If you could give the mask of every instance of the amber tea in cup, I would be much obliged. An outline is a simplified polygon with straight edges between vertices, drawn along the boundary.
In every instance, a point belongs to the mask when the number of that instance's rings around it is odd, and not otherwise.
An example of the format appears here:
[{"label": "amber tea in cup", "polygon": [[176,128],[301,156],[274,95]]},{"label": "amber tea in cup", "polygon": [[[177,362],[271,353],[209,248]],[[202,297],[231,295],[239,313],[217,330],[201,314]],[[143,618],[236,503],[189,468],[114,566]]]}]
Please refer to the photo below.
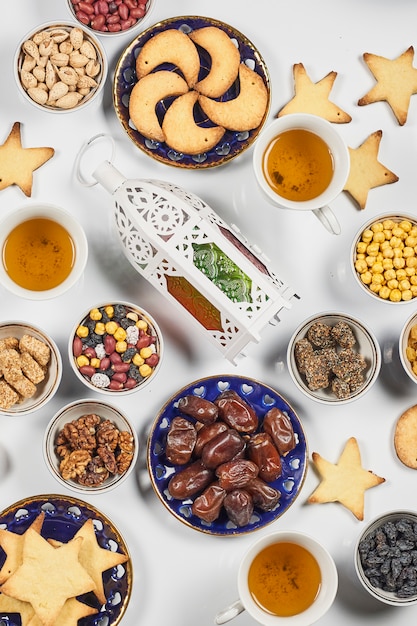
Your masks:
[{"label": "amber tea in cup", "polygon": [[82,276],[88,259],[88,242],[81,224],[67,211],[56,206],[42,203],[21,207],[11,211],[0,218],[0,285],[15,295],[32,300],[44,300],[60,296],[73,286]]},{"label": "amber tea in cup", "polygon": [[259,624],[265,626],[310,626],[322,617],[333,603],[338,588],[338,573],[334,562],[329,552],[316,540],[303,532],[282,530],[262,537],[253,543],[242,558],[237,575],[239,598],[215,615],[215,624],[225,624],[246,610]]},{"label": "amber tea in cup", "polygon": [[330,122],[319,116],[303,113],[286,114],[276,119],[262,130],[256,141],[253,156],[253,165],[255,177],[262,192],[269,202],[278,208],[299,211],[311,211],[331,234],[340,234],[341,228],[336,215],[329,205],[336,199],[343,190],[350,170],[350,157],[347,145],[339,133]]},{"label": "amber tea in cup", "polygon": [[248,574],[248,587],[253,599],[261,609],[273,615],[284,617],[292,616],[302,612],[311,606],[316,598],[321,586],[321,570],[315,557],[304,547],[298,544],[290,542],[279,542],[267,546],[256,555],[251,564]]},{"label": "amber tea in cup", "polygon": [[51,219],[42,217],[35,217],[24,221],[13,228],[6,238],[3,249],[3,262],[6,272],[13,281],[23,288],[36,291],[41,291],[55,288],[63,282],[70,274],[74,265],[75,257],[75,250],[73,241],[67,230],[60,224]]},{"label": "amber tea in cup", "polygon": [[265,177],[268,183],[276,193],[288,200],[303,202],[317,197],[327,189],[333,177],[334,169],[332,152],[326,142],[319,136],[309,130],[301,128],[295,128],[285,131],[273,139],[265,151],[263,165]]}]

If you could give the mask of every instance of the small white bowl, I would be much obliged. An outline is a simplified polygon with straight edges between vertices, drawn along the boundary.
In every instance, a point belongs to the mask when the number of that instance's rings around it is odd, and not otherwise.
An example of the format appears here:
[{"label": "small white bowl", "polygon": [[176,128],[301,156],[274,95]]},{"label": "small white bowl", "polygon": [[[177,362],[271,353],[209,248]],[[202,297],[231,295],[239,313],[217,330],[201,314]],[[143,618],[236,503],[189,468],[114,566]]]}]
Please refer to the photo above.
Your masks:
[{"label": "small white bowl", "polygon": [[[392,291],[390,296],[386,294],[382,297],[382,290],[378,292],[371,288],[371,284],[376,282],[374,279],[370,284],[361,278],[362,272],[357,269],[356,265],[357,261],[364,263],[363,258],[358,260],[358,247],[361,243],[362,235],[365,231],[371,232],[381,227],[385,221],[392,221],[399,225],[402,221],[411,223],[413,230],[413,235],[414,243],[412,242],[408,245],[407,239],[402,239],[403,243],[408,249],[413,258],[417,258],[417,254],[412,251],[417,243],[417,220],[415,216],[404,214],[384,214],[365,223],[360,229],[354,237],[350,253],[350,265],[356,281],[362,290],[376,300],[390,304],[406,304],[410,302],[415,302],[417,295],[417,281],[410,291],[407,287],[406,282],[399,291]],[[381,282],[383,289],[388,288],[385,267],[383,273],[375,270],[375,265],[371,268],[368,267],[367,280],[375,276]],[[391,236],[388,228],[386,241],[381,245],[386,245]],[[386,258],[388,253],[383,252],[384,263],[390,260]],[[393,293],[400,294],[398,298],[391,299]],[[366,250],[363,254],[373,257],[373,252],[370,256]],[[417,277],[417,273],[410,279],[414,281]],[[405,258],[405,265],[410,262]],[[413,273],[413,267],[409,270]],[[408,280],[410,277],[404,277]]]},{"label": "small white bowl", "polygon": [[[413,587],[416,592],[401,598],[395,589],[391,590],[384,589],[385,585],[383,571],[378,577],[380,581],[379,586],[376,583],[377,578],[372,579],[366,575],[367,566],[363,556],[367,551],[369,546],[373,547],[373,537],[376,530],[384,530],[384,525],[389,524],[390,533],[394,525],[398,524],[401,520],[405,520],[410,523],[411,529],[414,534],[417,526],[417,513],[409,510],[398,510],[388,512],[379,516],[369,523],[359,536],[356,543],[354,551],[354,564],[356,573],[360,582],[366,591],[374,598],[388,605],[400,607],[413,605],[417,604],[417,587]],[[384,547],[385,541],[381,542],[382,534],[379,539],[381,546],[376,556],[389,559],[389,549],[392,548],[391,555],[393,551],[392,545]],[[398,539],[406,536],[402,527],[397,527]],[[383,564],[373,561],[372,569],[378,568]],[[414,535],[414,552],[417,548],[417,536]],[[402,555],[405,556],[406,551],[402,549]],[[402,568],[403,566],[397,563]]]},{"label": "small white bowl", "polygon": [[[61,114],[69,113],[82,110],[86,107],[101,100],[108,72],[108,63],[105,51],[98,39],[80,23],[76,24],[69,22],[49,22],[41,25],[27,33],[21,40],[16,50],[14,58],[14,74],[17,85],[24,98],[39,110]],[[44,91],[43,85],[48,85],[53,82],[40,75],[42,67],[35,70],[30,66],[32,55],[24,48],[29,40],[33,42],[34,37],[36,42],[34,55],[39,54],[38,38],[42,37],[41,33],[47,33],[47,38],[57,37],[58,53],[62,55],[68,52],[60,52],[69,39],[70,33],[75,27],[81,29],[83,36],[83,42],[88,42],[95,52],[95,59],[89,59],[97,62],[99,67],[93,71],[90,66],[84,65],[80,67],[97,83],[88,86],[76,84],[75,91],[86,88],[86,92],[79,92],[82,98],[71,106],[62,106],[54,105],[55,100],[50,103],[41,101],[35,94],[40,92],[30,92],[31,87],[37,89],[39,84]],[[49,67],[53,67],[55,72],[54,82],[67,82],[67,78],[63,80],[57,74],[65,65],[61,58],[57,63],[52,57]],[[62,44],[56,32],[68,32],[68,39]],[[68,60],[69,65],[73,64],[75,69],[75,62]],[[77,59],[77,69],[80,63]],[[75,48],[75,52],[80,49]]]},{"label": "small white bowl", "polygon": [[[110,10],[114,4],[111,0],[106,0],[109,10],[107,15],[117,22],[114,26],[110,26],[114,30],[109,30],[108,24],[97,26],[96,6],[100,0],[94,0],[89,3],[93,11],[89,14],[82,10],[77,6],[79,0],[67,0],[67,4],[72,17],[83,27],[96,35],[106,37],[113,37],[123,35],[132,35],[141,29],[148,20],[157,0],[140,0],[135,4],[140,5],[145,4],[146,10],[142,17],[133,18],[136,20],[129,28],[121,28],[123,21],[118,10],[114,7],[113,11]],[[124,12],[128,8],[124,2]],[[129,9],[128,20],[131,16],[130,13],[131,9]],[[96,20],[96,25],[93,21]]]},{"label": "small white bowl", "polygon": [[[399,352],[400,360],[405,371],[412,381],[417,384],[417,314],[413,313],[406,321],[402,329],[399,340]],[[413,328],[415,326],[416,334],[416,339],[412,343],[415,345],[409,345],[410,341],[410,334]],[[411,354],[407,351],[411,348],[412,356],[416,358],[411,358]],[[413,361],[415,364],[415,371],[413,371]]]},{"label": "small white bowl", "polygon": [[61,355],[55,341],[42,330],[31,324],[21,321],[5,321],[0,324],[0,341],[8,338],[13,337],[19,340],[25,335],[29,335],[46,344],[50,350],[50,360],[46,367],[45,377],[41,382],[36,385],[36,391],[34,395],[21,401],[8,408],[0,408],[0,415],[18,416],[25,415],[37,410],[46,405],[56,393],[60,384],[62,376],[62,362]]},{"label": "small white bowl", "polygon": [[[53,476],[61,485],[84,495],[101,494],[113,489],[124,482],[132,471],[137,460],[139,443],[137,433],[125,415],[115,407],[106,403],[88,399],[84,399],[68,404],[55,414],[47,426],[44,437],[43,447],[44,459]],[[95,486],[83,485],[75,479],[64,479],[60,470],[61,459],[56,450],[58,436],[66,424],[72,422],[85,415],[94,414],[101,418],[101,421],[108,420],[121,432],[126,431],[132,436],[134,446],[129,466],[123,473],[110,474],[104,481]]]},{"label": "small white bowl", "polygon": [[78,221],[68,212],[56,206],[42,203],[25,206],[11,212],[0,220],[0,251],[2,252],[7,239],[12,230],[24,221],[39,218],[49,219],[58,223],[66,229],[71,238],[75,251],[75,258],[71,272],[63,282],[54,288],[39,291],[23,288],[11,279],[5,269],[4,262],[0,263],[0,284],[12,293],[18,296],[31,300],[44,300],[54,298],[63,294],[75,284],[83,274],[88,259],[88,245],[85,233]]},{"label": "small white bowl", "polygon": [[[381,351],[376,338],[370,329],[366,328],[362,322],[357,319],[345,314],[336,312],[324,312],[309,318],[299,325],[293,334],[289,342],[287,352],[287,362],[291,378],[300,391],[308,397],[323,404],[336,405],[346,404],[363,396],[374,384],[379,374],[381,366]],[[306,338],[310,328],[317,322],[322,323],[329,327],[333,327],[339,322],[345,322],[351,329],[356,340],[353,350],[364,358],[366,362],[366,368],[362,371],[363,379],[363,384],[354,389],[345,397],[338,397],[332,390],[331,385],[314,390],[310,388],[304,375],[299,370],[295,353],[297,342]],[[342,348],[337,344],[337,352]],[[330,373],[330,380],[334,375]]]},{"label": "small white bowl", "polygon": [[[163,353],[163,340],[161,331],[157,323],[149,313],[134,304],[122,301],[112,302],[109,301],[92,306],[79,317],[69,336],[68,353],[72,369],[79,380],[90,390],[109,395],[126,395],[136,392],[153,380],[160,369]],[[123,340],[127,345],[122,349],[108,346],[109,338],[114,337],[119,341],[118,335],[107,329],[106,323],[115,321],[120,326],[125,327],[129,324],[136,326],[140,334],[139,339],[134,345],[131,334]],[[109,306],[114,309],[114,315],[106,313]],[[128,380],[123,382],[120,379],[123,372]],[[136,323],[126,318],[136,316]],[[104,326],[97,332],[97,323]],[[118,313],[116,307],[123,307],[119,310],[126,313]],[[120,367],[121,360],[126,366]],[[97,311],[101,317],[97,318]],[[130,350],[129,356],[126,349]]]}]

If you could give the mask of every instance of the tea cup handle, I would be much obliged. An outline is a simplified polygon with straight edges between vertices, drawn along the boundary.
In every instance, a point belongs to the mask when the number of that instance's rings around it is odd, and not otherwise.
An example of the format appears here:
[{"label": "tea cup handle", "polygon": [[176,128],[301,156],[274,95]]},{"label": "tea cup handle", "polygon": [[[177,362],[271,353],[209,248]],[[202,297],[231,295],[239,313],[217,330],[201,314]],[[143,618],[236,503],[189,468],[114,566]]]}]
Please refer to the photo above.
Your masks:
[{"label": "tea cup handle", "polygon": [[215,623],[219,625],[223,624],[231,620],[236,617],[245,610],[243,605],[239,599],[218,613],[215,618]]},{"label": "tea cup handle", "polygon": [[337,235],[341,233],[341,228],[339,223],[336,217],[333,212],[329,206],[325,206],[313,210],[313,212],[320,221],[330,233]]}]

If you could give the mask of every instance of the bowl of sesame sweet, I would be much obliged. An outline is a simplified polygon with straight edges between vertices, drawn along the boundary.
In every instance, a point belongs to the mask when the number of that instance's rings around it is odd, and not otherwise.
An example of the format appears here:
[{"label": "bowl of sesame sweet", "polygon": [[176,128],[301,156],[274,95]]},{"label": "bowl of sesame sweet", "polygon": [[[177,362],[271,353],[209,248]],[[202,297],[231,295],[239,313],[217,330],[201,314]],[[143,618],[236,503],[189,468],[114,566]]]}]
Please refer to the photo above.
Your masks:
[{"label": "bowl of sesame sweet", "polygon": [[120,301],[101,303],[87,310],[79,317],[70,334],[68,347],[70,363],[77,378],[91,390],[106,394],[128,394],[137,391],[154,379],[160,368],[163,351],[163,339],[159,326],[150,314],[135,304]]}]

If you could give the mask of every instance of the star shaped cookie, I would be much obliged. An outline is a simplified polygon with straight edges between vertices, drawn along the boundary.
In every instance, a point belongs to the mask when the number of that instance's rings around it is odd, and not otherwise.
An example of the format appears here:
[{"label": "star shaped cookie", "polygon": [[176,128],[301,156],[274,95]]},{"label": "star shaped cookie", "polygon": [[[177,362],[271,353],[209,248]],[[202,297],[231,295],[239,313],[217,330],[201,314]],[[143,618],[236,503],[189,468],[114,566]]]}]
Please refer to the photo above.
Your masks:
[{"label": "star shaped cookie", "polygon": [[68,599],[94,590],[95,584],[79,561],[79,552],[83,541],[81,537],[56,548],[50,545],[47,540],[30,527],[24,534],[23,558],[21,566],[6,581],[1,588],[3,593],[23,602],[29,602],[44,626],[55,626],[57,617]]},{"label": "star shaped cookie", "polygon": [[391,108],[400,125],[404,125],[407,119],[410,100],[412,95],[417,93],[417,68],[413,67],[414,53],[414,49],[411,45],[405,52],[395,59],[390,59],[370,53],[364,53],[363,58],[375,78],[377,82],[371,90],[357,102],[359,106],[370,104],[379,101],[386,101]]},{"label": "star shaped cookie", "polygon": [[[6,558],[0,570],[0,584],[2,584],[10,575],[14,573],[21,564],[23,556],[24,534],[14,533],[5,529],[0,529],[0,545],[4,550],[6,554]],[[44,518],[44,513],[40,513],[35,519],[29,527],[40,534]]]},{"label": "star shaped cookie", "polygon": [[32,192],[33,176],[33,172],[51,158],[54,154],[54,149],[50,147],[28,148],[22,148],[20,122],[15,122],[9,135],[4,144],[0,146],[0,191],[14,184],[18,185],[25,195],[30,197]]},{"label": "star shaped cookie", "polygon": [[329,73],[317,83],[312,82],[307,73],[302,63],[293,65],[294,87],[295,96],[277,113],[277,118],[290,113],[309,113],[322,117],[331,122],[338,123],[346,123],[351,121],[351,116],[335,104],[329,99],[330,93],[338,73],[333,71]]},{"label": "star shaped cookie", "polygon": [[314,451],[312,457],[314,464],[322,479],[320,484],[308,499],[308,503],[319,503],[338,502],[350,510],[358,520],[364,520],[364,495],[366,490],[383,483],[385,479],[362,467],[360,452],[356,438],[351,437],[347,442],[337,464],[332,464]]},{"label": "star shaped cookie", "polygon": [[350,162],[350,170],[349,175],[344,187],[344,191],[348,192],[357,203],[360,209],[364,209],[366,205],[368,194],[371,189],[379,186],[396,182],[399,180],[398,176],[378,161],[378,156],[379,148],[382,137],[382,130],[378,130],[370,135],[358,148],[354,149],[349,146]]}]

